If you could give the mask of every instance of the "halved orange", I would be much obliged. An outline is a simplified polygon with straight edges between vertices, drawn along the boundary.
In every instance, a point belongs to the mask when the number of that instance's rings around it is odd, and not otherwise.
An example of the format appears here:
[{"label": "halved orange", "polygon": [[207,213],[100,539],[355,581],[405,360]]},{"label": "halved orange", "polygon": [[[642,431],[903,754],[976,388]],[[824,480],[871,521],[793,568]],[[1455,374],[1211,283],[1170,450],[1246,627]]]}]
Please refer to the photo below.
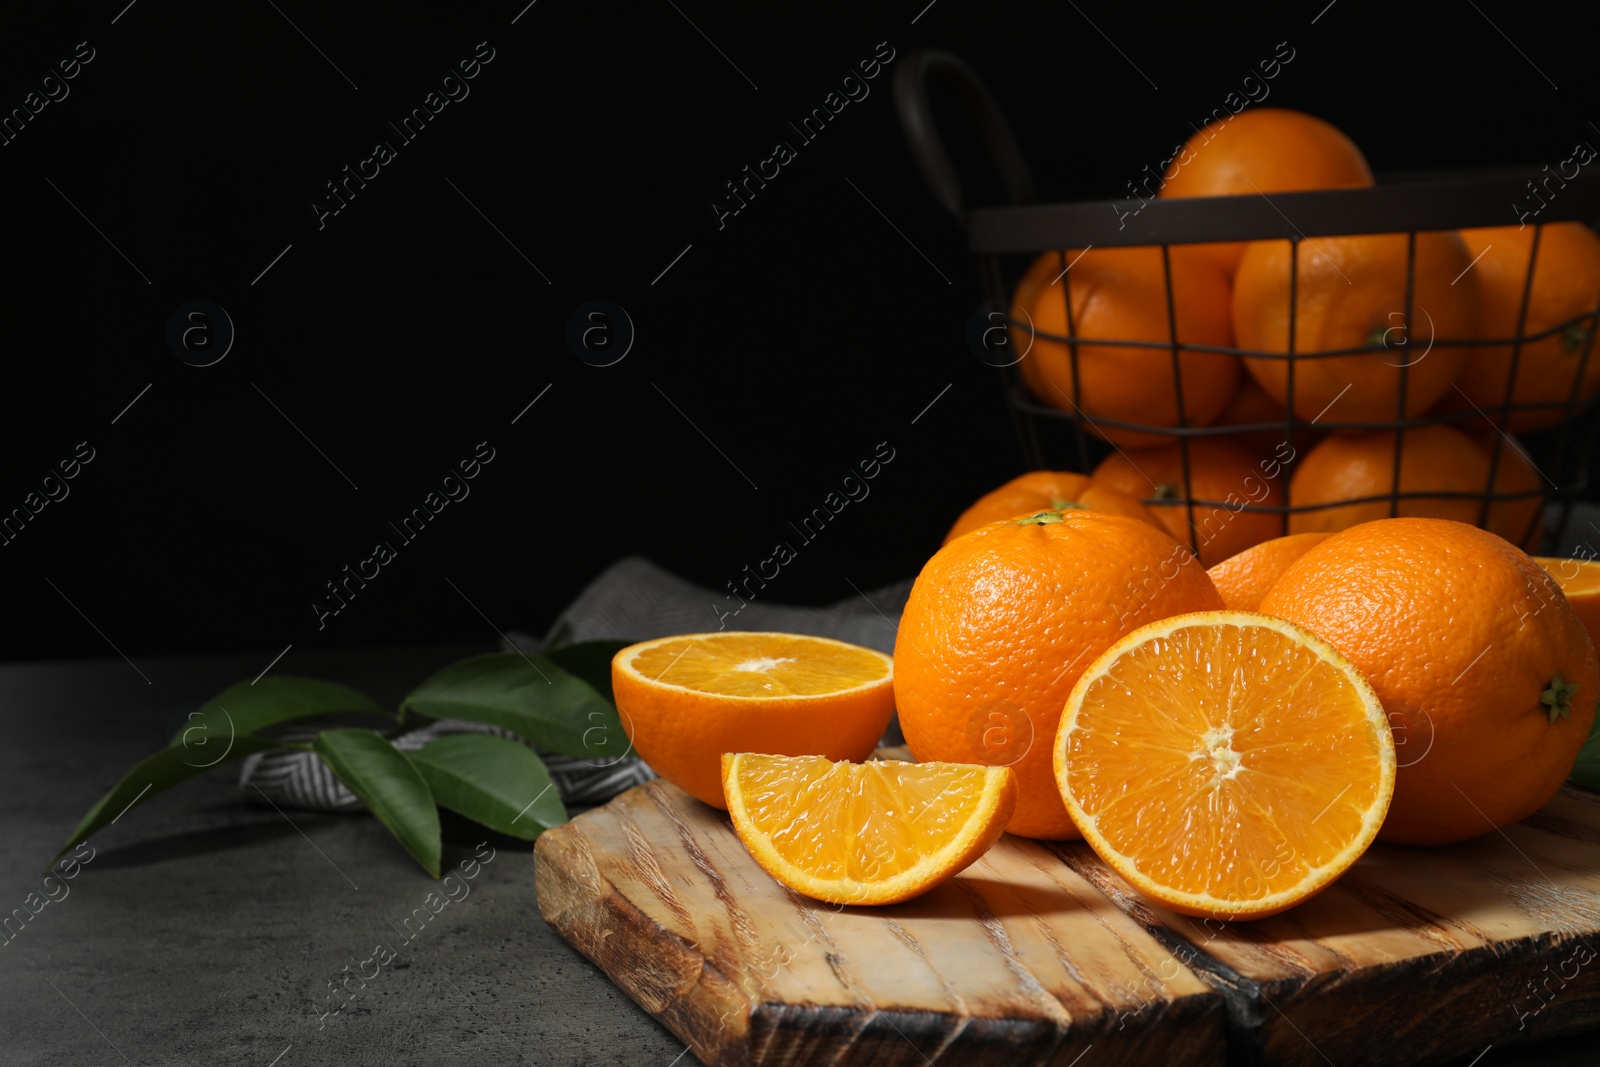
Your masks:
[{"label": "halved orange", "polygon": [[636,752],[663,777],[713,807],[725,808],[720,761],[724,752],[757,751],[782,755],[819,755],[834,759],[860,760],[869,756],[884,733],[894,708],[892,657],[883,653],[828,638],[786,633],[756,632],[716,632],[668,636],[621,649],[611,662],[614,697],[625,730]]},{"label": "halved orange", "polygon": [[1014,809],[1018,789],[1009,767],[932,762],[872,761],[863,763],[833,762],[821,757],[787,757],[730,752],[722,757],[723,786],[732,822],[741,840],[762,868],[783,885],[814,899],[843,904],[888,904],[912,898],[953,877],[987,851],[1000,836]]},{"label": "halved orange", "polygon": [[1372,686],[1329,644],[1288,622],[1256,613],[1227,610],[1181,615],[1146,625],[1114,644],[1084,672],[1068,699],[1054,752],[1056,777],[1068,812],[1094,851],[1140,893],[1178,912],[1230,920],[1261,918],[1285,910],[1328,886],[1366,850],[1379,830],[1392,796],[1397,766],[1390,726]]},{"label": "halved orange", "polygon": [[1554,578],[1594,643],[1600,650],[1600,561],[1589,559],[1546,557],[1533,557],[1534,561]]}]

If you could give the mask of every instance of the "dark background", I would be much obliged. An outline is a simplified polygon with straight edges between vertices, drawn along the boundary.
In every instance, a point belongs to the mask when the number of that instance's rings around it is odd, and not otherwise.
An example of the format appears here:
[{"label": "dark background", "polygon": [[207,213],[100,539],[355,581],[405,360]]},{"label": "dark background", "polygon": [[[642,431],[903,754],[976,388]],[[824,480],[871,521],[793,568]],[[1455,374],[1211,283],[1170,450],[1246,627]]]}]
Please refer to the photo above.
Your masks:
[{"label": "dark background", "polygon": [[[1021,469],[994,372],[966,350],[962,331],[981,294],[958,225],[934,203],[911,163],[894,116],[891,76],[913,46],[948,47],[969,60],[1000,99],[1048,199],[1110,197],[1163,158],[1282,40],[1295,49],[1267,103],[1318,113],[1353,135],[1377,170],[1553,163],[1596,138],[1590,23],[1497,0],[1403,7],[1379,0],[1314,0],[1275,7],[986,2],[743,5],[707,1],[366,4],[98,0],[7,11],[0,36],[0,109],[10,110],[84,39],[97,55],[0,155],[7,321],[0,512],[18,506],[57,460],[87,439],[97,458],[0,553],[0,656],[11,658],[157,653],[495,637],[493,627],[537,631],[607,563],[636,552],[711,588],[735,578],[882,441],[896,459],[765,591],[772,599],[819,603],[914,573],[964,504]],[[497,453],[476,481],[388,566],[320,632],[308,603],[485,439]],[[898,58],[721,231],[708,203],[848,73],[886,40]],[[496,58],[320,232],[308,202],[414,105],[482,40]],[[597,297],[625,306],[639,334],[626,360],[604,369],[580,362],[563,339],[572,309]],[[195,369],[167,348],[167,316],[194,297],[224,306],[238,335],[222,363]],[[973,166],[972,199],[993,201],[993,184]]]}]

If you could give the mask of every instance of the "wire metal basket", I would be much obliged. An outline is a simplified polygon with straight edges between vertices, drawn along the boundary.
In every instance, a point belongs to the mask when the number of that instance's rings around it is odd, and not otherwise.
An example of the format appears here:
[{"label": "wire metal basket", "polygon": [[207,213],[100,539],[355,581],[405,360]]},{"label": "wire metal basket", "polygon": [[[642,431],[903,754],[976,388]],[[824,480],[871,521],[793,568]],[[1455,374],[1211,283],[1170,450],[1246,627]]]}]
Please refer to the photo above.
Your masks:
[{"label": "wire metal basket", "polygon": [[[1411,498],[1465,498],[1477,502],[1477,525],[1487,526],[1492,509],[1535,500],[1556,504],[1545,534],[1562,545],[1600,433],[1599,397],[1579,396],[1593,352],[1600,299],[1565,323],[1525,333],[1541,236],[1548,223],[1600,220],[1600,176],[1563,177],[1546,200],[1532,200],[1534,170],[1388,176],[1375,187],[1189,199],[1139,199],[1040,204],[1030,172],[994,99],[968,66],[948,52],[919,51],[908,54],[896,78],[897,109],[911,152],[937,200],[961,222],[977,261],[985,302],[975,320],[1003,324],[1013,340],[1019,335],[1067,346],[1078,399],[1079,345],[1169,349],[1178,411],[1177,426],[1087,416],[1073,405],[1064,410],[1035,398],[1017,370],[1022,355],[986,360],[997,365],[1025,466],[1087,472],[1114,447],[1105,440],[1108,430],[1152,434],[1178,446],[1183,474],[1181,493],[1146,504],[1186,508],[1190,548],[1200,552],[1200,513],[1221,509],[1278,515],[1285,534],[1296,514],[1361,504],[1386,503],[1391,517]],[[1405,417],[1412,360],[1400,361],[1396,416],[1374,421],[1305,420],[1295,415],[1295,368],[1315,361],[1384,351],[1379,344],[1325,351],[1296,351],[1294,335],[1300,296],[1299,245],[1323,237],[1393,234],[1407,239],[1402,338],[1411,333],[1419,234],[1515,224],[1518,203],[1538,204],[1515,336],[1436,338],[1435,347],[1510,347],[1510,371],[1503,403]],[[1402,490],[1401,466],[1406,434],[1395,432],[1391,489],[1387,493],[1327,503],[1296,503],[1290,490],[1303,443],[1325,431],[1404,431],[1445,423],[1512,425],[1512,415],[1525,411],[1557,412],[1560,422],[1537,433],[1541,483],[1529,489],[1495,491],[1507,449],[1517,447],[1504,431],[1492,434],[1487,481],[1481,491]],[[1264,240],[1288,241],[1288,343],[1284,352],[1185,343],[1179,336],[1172,282],[1172,250],[1181,245]],[[1047,333],[1010,316],[1010,299],[1025,266],[1041,253],[1054,253],[1064,275],[1076,250],[1135,247],[1159,248],[1166,293],[1168,341],[1076,336],[1068,287],[1061,286],[1067,333]],[[1272,422],[1193,426],[1184,416],[1181,352],[1202,352],[1284,362],[1288,394],[1283,418]],[[1287,446],[1281,505],[1198,498],[1191,490],[1191,447],[1195,439],[1259,437],[1264,431],[1280,436]],[[966,209],[959,178],[933,121],[928,96],[929,79],[938,79],[957,91],[971,112],[990,161],[1000,171],[1011,205]],[[1513,388],[1525,345],[1560,333],[1580,340],[1571,389],[1564,401],[1514,401]],[[1528,503],[1531,516],[1518,542],[1530,547],[1547,509]]]}]

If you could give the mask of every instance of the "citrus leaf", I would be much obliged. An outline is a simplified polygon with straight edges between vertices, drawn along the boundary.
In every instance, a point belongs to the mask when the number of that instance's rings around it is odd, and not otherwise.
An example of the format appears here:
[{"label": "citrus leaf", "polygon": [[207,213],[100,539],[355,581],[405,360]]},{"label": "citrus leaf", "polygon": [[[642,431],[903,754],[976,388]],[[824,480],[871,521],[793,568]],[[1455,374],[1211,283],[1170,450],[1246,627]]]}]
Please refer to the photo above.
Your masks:
[{"label": "citrus leaf", "polygon": [[635,643],[631,640],[598,639],[570,644],[545,652],[545,657],[589,684],[605,699],[614,703],[611,676],[611,663],[617,652]]},{"label": "citrus leaf", "polygon": [[169,747],[183,746],[195,751],[212,740],[257,733],[263,729],[288,721],[338,713],[370,713],[393,720],[394,715],[361,693],[337,683],[299,676],[268,675],[255,682],[240,682],[207,701],[199,710],[191,714],[187,723],[169,742]]},{"label": "citrus leaf", "polygon": [[209,752],[197,745],[165,748],[136,765],[88,811],[61,849],[50,860],[51,864],[69,849],[120,818],[132,806],[225,762],[231,762],[260,751],[301,747],[244,734],[227,738],[226,746],[217,738],[220,755]]},{"label": "citrus leaf", "polygon": [[410,760],[387,740],[371,731],[360,729],[333,729],[320,733],[312,746],[322,759],[433,878],[440,878],[441,835],[437,807],[425,781]]},{"label": "citrus leaf", "polygon": [[1569,777],[1572,784],[1591,791],[1600,792],[1600,715],[1597,715],[1586,743],[1581,749]]},{"label": "citrus leaf", "polygon": [[529,748],[518,742],[486,734],[460,734],[441,737],[408,756],[427,784],[438,804],[489,828],[526,840],[534,840],[544,829],[567,822],[567,814],[544,762]]},{"label": "citrus leaf", "polygon": [[625,755],[631,750],[614,707],[589,684],[546,657],[513,652],[481,655],[447,666],[420,685],[402,701],[402,709],[437,718],[454,718],[499,726],[544,749],[580,758]]}]

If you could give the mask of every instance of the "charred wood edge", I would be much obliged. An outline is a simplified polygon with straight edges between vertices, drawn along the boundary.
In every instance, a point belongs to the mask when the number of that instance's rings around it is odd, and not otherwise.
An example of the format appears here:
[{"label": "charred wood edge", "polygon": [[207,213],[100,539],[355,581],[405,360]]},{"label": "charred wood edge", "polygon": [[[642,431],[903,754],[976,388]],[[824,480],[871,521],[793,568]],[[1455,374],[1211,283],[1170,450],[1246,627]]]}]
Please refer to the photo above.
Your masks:
[{"label": "charred wood edge", "polygon": [[1173,929],[1138,897],[1108,879],[1108,875],[1115,877],[1085,846],[1078,848],[1067,842],[1041,842],[1048,849],[1138,923],[1171,954],[1174,961],[1191,971],[1222,996],[1228,1062],[1237,1067],[1257,1067],[1261,1062],[1261,1032],[1269,1007],[1262,998],[1258,984],[1209,954]]},{"label": "charred wood edge", "polygon": [[[1417,982],[1422,965],[1428,978],[1444,978],[1444,1000],[1475,988],[1485,992],[1491,986],[1512,1005],[1518,989],[1507,991],[1515,977],[1536,976],[1535,966],[1543,960],[1554,962],[1579,946],[1590,946],[1596,939],[1575,928],[1502,941],[1491,941],[1481,947],[1437,948],[1434,952],[1408,960],[1364,965],[1357,971],[1340,971],[1261,984],[1243,975],[1170,926],[1081,842],[1048,842],[1044,845],[1143,927],[1181,963],[1223,996],[1230,1067],[1265,1067],[1269,1062],[1269,1024],[1311,987],[1335,986],[1358,972],[1365,987]],[[1582,1032],[1600,1023],[1600,985],[1594,978],[1565,998],[1565,1008],[1539,1027],[1510,1030],[1510,1024],[1494,1028],[1493,1044],[1503,1046]],[[1478,1035],[1469,1028],[1457,1029],[1453,1044],[1450,1030],[1424,1027],[1430,1013],[1422,1013],[1415,1028],[1435,1043],[1428,1063],[1468,1055],[1477,1050]],[[1401,909],[1418,922],[1443,927],[1444,919],[1379,887],[1362,884],[1357,891],[1364,897],[1382,896],[1389,910]],[[1390,1026],[1383,1039],[1397,1055],[1400,1033]],[[1323,1053],[1307,1034],[1295,1030],[1316,1050],[1312,1058],[1322,1063]]]}]

